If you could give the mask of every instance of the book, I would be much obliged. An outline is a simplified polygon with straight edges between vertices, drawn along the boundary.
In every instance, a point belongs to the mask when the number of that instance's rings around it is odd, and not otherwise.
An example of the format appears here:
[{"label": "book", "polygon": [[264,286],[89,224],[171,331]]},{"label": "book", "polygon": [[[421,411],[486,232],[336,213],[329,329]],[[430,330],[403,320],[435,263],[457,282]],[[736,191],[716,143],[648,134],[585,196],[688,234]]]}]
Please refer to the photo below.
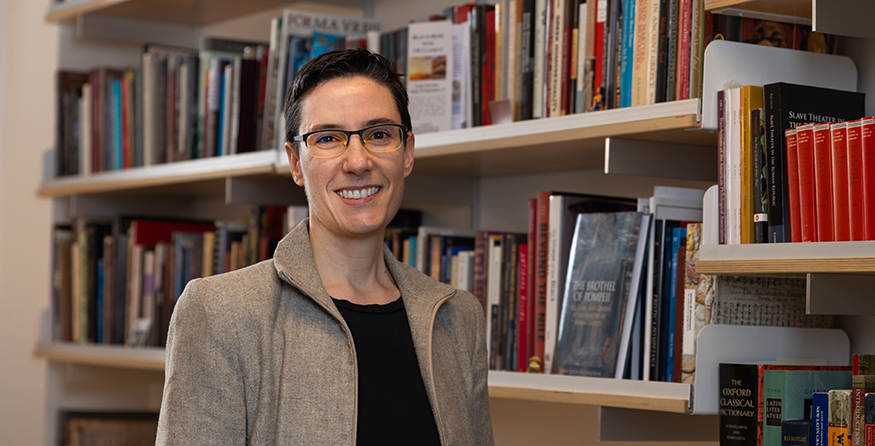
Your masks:
[{"label": "book", "polygon": [[755,364],[720,363],[718,367],[718,389],[720,397],[718,401],[718,411],[720,435],[719,439],[721,446],[757,446],[758,434],[757,421],[761,398],[759,390],[759,366]]},{"label": "book", "polygon": [[864,226],[864,240],[875,240],[875,118],[867,117],[862,119],[861,131],[862,153],[863,204]]},{"label": "book", "polygon": [[812,392],[812,412],[811,416],[812,424],[812,439],[811,444],[814,446],[826,446],[827,442],[828,424],[827,420],[829,409],[829,396],[828,392]]},{"label": "book", "polygon": [[810,446],[812,443],[812,431],[811,433],[812,421],[809,419],[796,419],[783,421],[781,428],[781,446]]},{"label": "book", "polygon": [[635,262],[643,262],[643,257],[635,257],[639,253],[644,254],[637,246],[646,242],[646,237],[642,238],[642,214],[635,212],[578,214],[567,278],[554,366],[554,373],[598,377],[613,377],[617,367],[619,343],[633,279],[632,275]]},{"label": "book", "polygon": [[764,86],[764,103],[766,111],[769,176],[769,218],[770,242],[782,242],[790,240],[790,228],[785,228],[785,224],[789,223],[789,208],[786,202],[788,185],[786,181],[787,163],[785,156],[786,148],[783,136],[786,130],[809,122],[840,122],[863,118],[865,94],[860,93],[786,83],[771,83]]},{"label": "book", "polygon": [[547,280],[546,284],[545,361],[546,370],[552,370],[552,355],[557,338],[559,315],[564,294],[566,276],[577,215],[581,213],[608,212],[629,212],[635,210],[635,200],[625,198],[553,191],[549,196],[548,213]]},{"label": "book", "polygon": [[766,243],[768,230],[768,198],[766,153],[765,148],[765,133],[764,108],[759,108],[751,111],[751,141],[752,159],[753,217],[753,243]]},{"label": "book", "polygon": [[847,122],[839,122],[830,125],[831,137],[832,189],[834,241],[850,241],[850,236],[848,205],[848,165],[846,140],[847,134]]},{"label": "book", "polygon": [[76,175],[80,173],[80,161],[79,157],[80,149],[80,123],[84,117],[80,112],[80,103],[83,97],[83,86],[89,83],[89,73],[69,70],[57,70],[56,75],[56,133],[55,137],[56,163],[56,170],[55,175],[59,176]]},{"label": "book", "polygon": [[408,26],[407,63],[406,72],[410,112],[412,125],[418,134],[450,130],[452,126],[452,107],[453,81],[451,68],[454,62],[452,38],[453,34],[453,24],[449,21],[432,21],[428,22],[413,23]]},{"label": "book", "polygon": [[800,188],[798,161],[797,128],[785,130],[786,163],[787,167],[786,175],[787,187],[787,198],[789,209],[789,222],[788,220],[789,241],[796,243],[802,241],[801,220],[801,186]]},{"label": "book", "polygon": [[753,200],[756,183],[753,169],[754,159],[758,154],[754,152],[754,146],[753,142],[755,130],[750,119],[752,111],[763,107],[763,91],[761,86],[742,86],[740,92],[739,116],[738,139],[741,145],[741,182],[740,186],[741,196],[740,202],[741,208],[740,216],[741,236],[740,243],[754,243],[754,204]]},{"label": "book", "polygon": [[832,389],[845,388],[850,387],[851,369],[847,366],[787,366],[780,368],[766,368],[763,374],[762,401],[764,414],[762,422],[763,430],[763,446],[777,446],[782,444],[782,424],[788,420],[799,420],[807,418],[806,413],[806,400],[810,400],[813,392],[818,391],[828,391]]},{"label": "book", "polygon": [[714,276],[698,273],[695,268],[697,263],[702,242],[702,223],[691,223],[687,227],[684,269],[684,311],[681,344],[682,349],[681,382],[695,384],[697,340],[699,332],[710,322],[710,314],[714,297]]},{"label": "book", "polygon": [[848,121],[847,130],[846,145],[848,161],[848,212],[850,240],[855,241],[865,240],[865,224],[863,194],[863,158],[862,135],[862,119]]},{"label": "book", "polygon": [[851,379],[850,410],[848,424],[848,435],[851,441],[851,446],[864,446],[865,440],[865,430],[866,408],[865,394],[875,392],[875,375],[867,374],[854,374]]},{"label": "book", "polygon": [[848,438],[848,427],[850,404],[850,389],[845,388],[843,389],[832,389],[828,391],[829,399],[828,426],[827,439],[827,446],[844,446],[850,442]]},{"label": "book", "polygon": [[824,242],[833,241],[835,237],[833,210],[832,172],[831,133],[829,122],[814,127],[813,151],[814,159],[814,177],[816,216],[817,241]]},{"label": "book", "polygon": [[[799,239],[803,242],[812,242],[817,241],[816,212],[817,206],[815,202],[814,142],[814,124],[805,124],[795,128],[797,161],[799,198]],[[793,176],[788,176],[788,186],[793,187],[789,180]],[[794,231],[791,226],[791,233]]]}]

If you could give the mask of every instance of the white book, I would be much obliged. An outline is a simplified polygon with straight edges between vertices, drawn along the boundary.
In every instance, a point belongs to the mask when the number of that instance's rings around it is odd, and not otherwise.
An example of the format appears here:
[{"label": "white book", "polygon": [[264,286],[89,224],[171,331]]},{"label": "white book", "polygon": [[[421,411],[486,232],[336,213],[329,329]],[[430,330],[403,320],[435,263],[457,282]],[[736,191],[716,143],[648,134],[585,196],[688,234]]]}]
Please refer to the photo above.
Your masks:
[{"label": "white book", "polygon": [[413,127],[418,134],[445,131],[452,129],[453,62],[454,58],[453,34],[453,24],[449,21],[431,21],[429,22],[413,23],[408,26],[407,88],[409,97],[409,109]]},{"label": "white book", "polygon": [[463,251],[458,254],[458,263],[457,267],[458,271],[457,274],[458,280],[456,286],[458,289],[470,292],[473,290],[472,284],[473,266],[473,251]]},{"label": "white book", "polygon": [[497,332],[500,325],[498,319],[501,314],[500,308],[501,298],[501,285],[502,247],[500,238],[489,239],[489,245],[488,278],[486,299],[488,303],[486,316],[487,328],[487,351],[491,369],[497,369],[498,364],[495,357],[500,353],[493,350],[501,344],[497,341],[502,334]]},{"label": "white book", "polygon": [[564,25],[566,0],[550,0],[552,9],[548,17],[548,54],[549,58],[546,72],[548,77],[547,82],[549,86],[545,106],[548,117],[562,115],[562,87],[564,80],[564,66],[567,61],[562,57],[565,52]]},{"label": "white book", "polygon": [[468,91],[471,84],[470,64],[465,62],[470,60],[470,26],[466,23],[453,24],[453,64],[452,107],[451,130],[471,127],[471,119],[472,99]]}]

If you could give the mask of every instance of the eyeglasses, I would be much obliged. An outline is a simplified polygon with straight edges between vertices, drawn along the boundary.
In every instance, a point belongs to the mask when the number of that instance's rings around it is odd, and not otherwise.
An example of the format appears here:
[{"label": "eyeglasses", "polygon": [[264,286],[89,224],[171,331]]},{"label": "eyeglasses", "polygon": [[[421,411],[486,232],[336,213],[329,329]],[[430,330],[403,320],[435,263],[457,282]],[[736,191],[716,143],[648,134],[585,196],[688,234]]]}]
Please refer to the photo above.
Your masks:
[{"label": "eyeglasses", "polygon": [[408,131],[406,127],[400,124],[378,124],[355,131],[350,131],[335,129],[316,131],[293,137],[293,141],[299,142],[303,141],[314,158],[328,158],[341,155],[347,148],[352,135],[359,135],[363,146],[368,150],[375,153],[385,153],[397,150],[403,145],[404,136]]}]

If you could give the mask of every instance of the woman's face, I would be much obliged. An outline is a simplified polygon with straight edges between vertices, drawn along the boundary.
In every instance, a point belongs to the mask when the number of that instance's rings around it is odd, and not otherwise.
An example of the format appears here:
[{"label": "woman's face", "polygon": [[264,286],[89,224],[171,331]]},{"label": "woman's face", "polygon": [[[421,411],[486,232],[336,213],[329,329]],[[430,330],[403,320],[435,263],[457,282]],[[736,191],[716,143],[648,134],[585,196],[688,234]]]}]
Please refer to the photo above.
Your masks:
[{"label": "woman's face", "polygon": [[[309,201],[311,230],[321,229],[342,237],[365,237],[379,234],[381,238],[385,229],[400,207],[404,186],[404,179],[412,172],[414,139],[409,133],[404,146],[396,151],[385,153],[372,153],[365,148],[357,134],[351,137],[347,148],[341,155],[331,158],[313,158],[303,143],[298,143],[298,155],[292,149],[291,142],[285,145],[295,183],[304,187]],[[317,86],[303,97],[299,134],[326,129],[357,130],[371,125],[383,123],[401,123],[401,118],[389,89],[381,84],[360,76],[333,79]]]}]

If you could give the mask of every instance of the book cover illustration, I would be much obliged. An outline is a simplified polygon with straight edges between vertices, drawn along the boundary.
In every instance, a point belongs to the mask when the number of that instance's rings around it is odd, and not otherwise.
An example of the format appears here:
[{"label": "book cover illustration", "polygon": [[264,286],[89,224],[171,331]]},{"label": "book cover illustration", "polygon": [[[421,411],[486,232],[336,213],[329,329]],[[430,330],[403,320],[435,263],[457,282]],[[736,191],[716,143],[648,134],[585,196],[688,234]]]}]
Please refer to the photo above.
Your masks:
[{"label": "book cover illustration", "polygon": [[555,373],[599,377],[613,377],[617,362],[618,346],[636,250],[639,240],[639,233],[643,213],[610,213],[580,214],[577,220],[570,258],[556,350]]},{"label": "book cover illustration", "polygon": [[702,223],[692,223],[687,226],[686,248],[685,255],[684,288],[685,292],[684,301],[687,307],[685,313],[682,346],[682,363],[681,378],[682,382],[691,384],[695,382],[697,338],[699,333],[710,320],[714,295],[714,276],[696,273],[696,265],[699,255],[699,250],[701,245]]}]

